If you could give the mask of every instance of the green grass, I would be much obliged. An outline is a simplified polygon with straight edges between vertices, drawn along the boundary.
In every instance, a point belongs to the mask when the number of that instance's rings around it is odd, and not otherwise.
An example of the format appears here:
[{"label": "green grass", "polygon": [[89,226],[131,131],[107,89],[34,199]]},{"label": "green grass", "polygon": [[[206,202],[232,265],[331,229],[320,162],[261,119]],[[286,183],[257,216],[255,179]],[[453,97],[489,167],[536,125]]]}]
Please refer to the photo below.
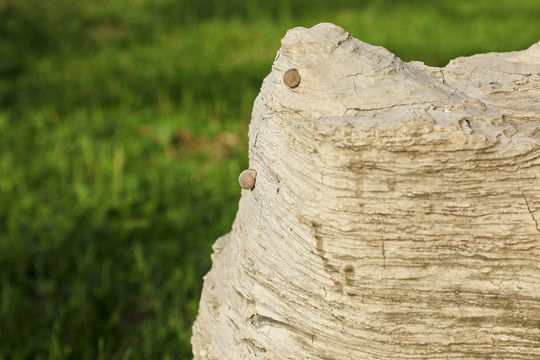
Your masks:
[{"label": "green grass", "polygon": [[430,65],[443,66],[452,58],[479,52],[521,50],[540,40],[540,4],[537,0],[519,1],[331,1],[315,0],[262,2],[209,0],[136,0],[130,1],[0,0],[0,359],[191,359],[190,328],[196,316],[203,276],[210,266],[211,243],[231,229],[240,192],[235,178],[247,165],[247,130],[253,101],[287,29],[296,26],[312,26],[325,20],[339,24],[361,40],[386,47],[405,60],[421,60]]}]

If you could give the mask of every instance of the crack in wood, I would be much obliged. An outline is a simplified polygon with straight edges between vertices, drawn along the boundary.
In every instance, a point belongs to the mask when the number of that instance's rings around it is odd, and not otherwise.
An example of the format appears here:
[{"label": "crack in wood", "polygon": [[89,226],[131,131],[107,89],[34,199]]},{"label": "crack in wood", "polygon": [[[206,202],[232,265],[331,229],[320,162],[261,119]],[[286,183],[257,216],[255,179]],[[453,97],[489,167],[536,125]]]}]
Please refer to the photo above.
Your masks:
[{"label": "crack in wood", "polygon": [[529,202],[520,187],[520,191],[523,198],[526,204],[526,206],[535,224],[536,231],[537,230],[540,234],[540,226],[537,219],[536,219],[534,214],[530,206]]}]

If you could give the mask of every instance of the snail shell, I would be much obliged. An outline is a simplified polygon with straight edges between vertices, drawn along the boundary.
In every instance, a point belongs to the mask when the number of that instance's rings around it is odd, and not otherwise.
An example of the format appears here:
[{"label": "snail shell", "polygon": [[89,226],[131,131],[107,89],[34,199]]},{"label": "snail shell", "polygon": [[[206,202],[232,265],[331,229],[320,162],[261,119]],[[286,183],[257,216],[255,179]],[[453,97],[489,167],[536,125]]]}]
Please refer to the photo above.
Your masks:
[{"label": "snail shell", "polygon": [[286,85],[292,88],[294,88],[298,86],[300,82],[301,78],[299,73],[297,69],[294,68],[292,69],[287,70],[283,76],[283,80]]},{"label": "snail shell", "polygon": [[242,171],[240,175],[239,176],[239,183],[242,188],[246,190],[250,190],[254,188],[255,184],[256,176],[256,171],[252,169],[248,169],[243,171]]}]

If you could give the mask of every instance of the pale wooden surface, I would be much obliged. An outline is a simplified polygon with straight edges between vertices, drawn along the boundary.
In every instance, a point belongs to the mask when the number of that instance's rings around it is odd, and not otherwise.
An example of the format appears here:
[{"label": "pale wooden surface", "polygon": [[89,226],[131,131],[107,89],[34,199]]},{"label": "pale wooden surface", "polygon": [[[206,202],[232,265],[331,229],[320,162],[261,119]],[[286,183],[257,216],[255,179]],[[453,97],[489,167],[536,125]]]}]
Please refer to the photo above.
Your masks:
[{"label": "pale wooden surface", "polygon": [[[521,52],[484,54],[453,60],[444,68],[432,68],[417,62],[405,63],[383,48],[361,42],[337,26],[322,23],[311,29],[296,28],[289,31],[255,102],[250,129],[250,167],[258,172],[254,190],[242,190],[238,213],[231,232],[215,242],[212,269],[206,277],[192,342],[195,359],[530,359],[540,359],[540,42]],[[283,73],[290,68],[298,69],[302,82],[292,89],[283,83]]]}]

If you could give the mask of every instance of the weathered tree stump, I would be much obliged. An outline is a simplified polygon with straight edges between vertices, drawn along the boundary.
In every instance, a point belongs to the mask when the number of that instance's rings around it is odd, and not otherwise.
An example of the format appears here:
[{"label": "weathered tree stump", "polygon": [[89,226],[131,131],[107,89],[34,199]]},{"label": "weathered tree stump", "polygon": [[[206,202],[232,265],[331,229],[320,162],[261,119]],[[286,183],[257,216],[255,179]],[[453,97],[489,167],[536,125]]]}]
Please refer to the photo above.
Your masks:
[{"label": "weathered tree stump", "polygon": [[[442,69],[416,62],[405,63],[385,49],[361,42],[333,24],[320,24],[310,29],[296,28],[289,31],[255,102],[249,133],[250,168],[256,171],[255,187],[243,191],[232,232],[215,241],[212,270],[206,275],[198,317],[194,325],[192,343],[196,359],[540,359],[540,42],[521,52],[483,54],[454,60]],[[283,76],[289,69],[296,69],[296,73]]]}]

